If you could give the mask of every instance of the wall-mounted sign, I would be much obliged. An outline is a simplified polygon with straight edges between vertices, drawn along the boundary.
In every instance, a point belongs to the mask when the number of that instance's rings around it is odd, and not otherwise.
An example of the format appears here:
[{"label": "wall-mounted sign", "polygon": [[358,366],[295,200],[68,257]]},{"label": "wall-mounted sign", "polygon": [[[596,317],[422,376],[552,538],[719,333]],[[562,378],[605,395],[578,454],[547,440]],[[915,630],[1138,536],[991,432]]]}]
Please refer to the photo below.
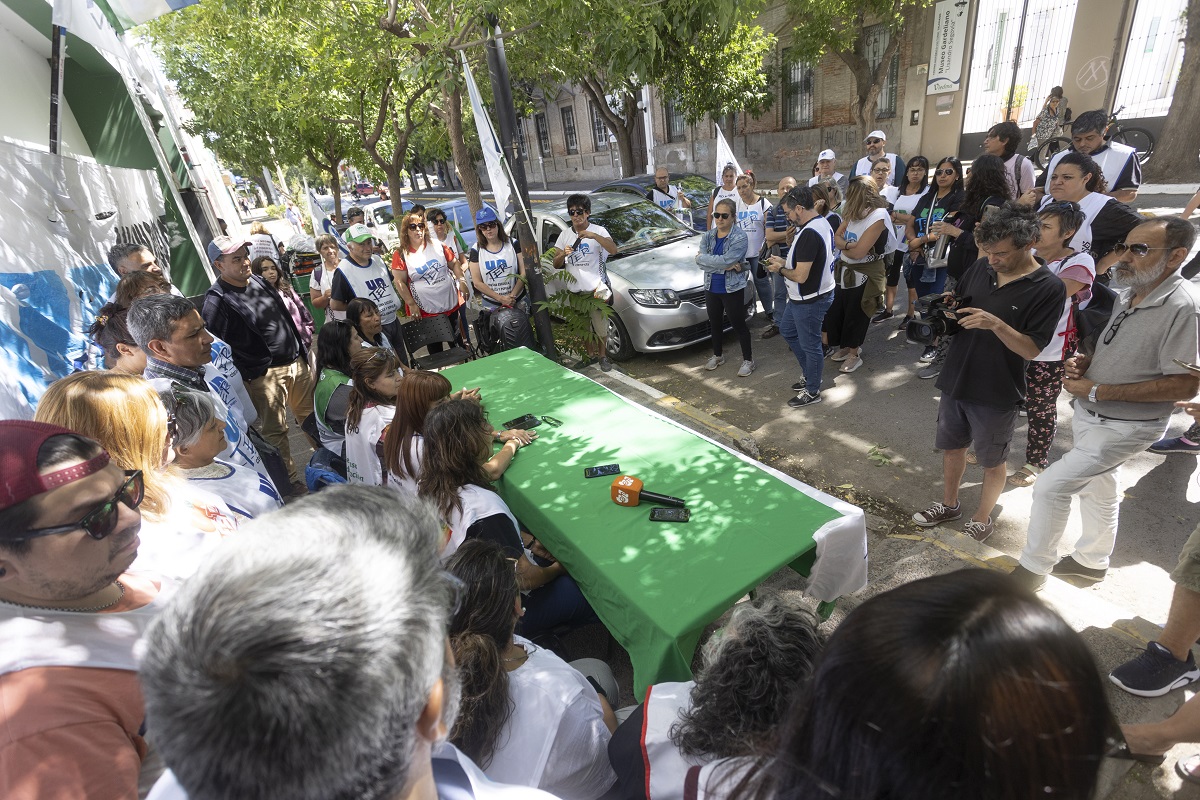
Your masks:
[{"label": "wall-mounted sign", "polygon": [[940,0],[935,6],[933,37],[927,79],[927,95],[932,95],[957,91],[961,88],[962,68],[967,17],[962,7],[957,7],[954,0]]}]

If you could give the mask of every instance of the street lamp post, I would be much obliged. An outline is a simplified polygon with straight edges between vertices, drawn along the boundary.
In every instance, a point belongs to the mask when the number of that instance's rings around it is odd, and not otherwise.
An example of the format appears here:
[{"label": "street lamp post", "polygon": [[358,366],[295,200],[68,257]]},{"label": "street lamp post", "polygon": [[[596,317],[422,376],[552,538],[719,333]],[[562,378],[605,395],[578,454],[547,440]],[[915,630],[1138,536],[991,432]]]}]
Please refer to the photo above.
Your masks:
[{"label": "street lamp post", "polygon": [[516,121],[509,74],[497,14],[487,14],[489,35],[486,47],[489,72],[497,114],[501,144],[510,170],[517,205],[516,224],[539,341],[544,354],[552,359],[557,358],[549,314],[544,307],[546,292],[540,266],[540,253],[537,239],[529,223],[532,216],[524,165],[520,158],[515,139]]}]

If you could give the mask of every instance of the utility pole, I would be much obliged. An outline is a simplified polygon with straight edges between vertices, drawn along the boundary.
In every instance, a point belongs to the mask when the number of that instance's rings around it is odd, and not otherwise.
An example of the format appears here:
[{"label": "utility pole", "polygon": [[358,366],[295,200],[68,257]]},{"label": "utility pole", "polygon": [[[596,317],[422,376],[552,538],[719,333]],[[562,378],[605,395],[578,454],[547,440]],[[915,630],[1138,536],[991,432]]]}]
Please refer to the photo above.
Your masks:
[{"label": "utility pole", "polygon": [[513,189],[517,204],[516,223],[538,338],[544,354],[551,359],[557,359],[549,313],[545,309],[546,291],[541,271],[538,241],[530,225],[532,214],[524,166],[519,153],[515,135],[516,125],[515,111],[503,41],[496,14],[490,12],[486,18],[489,28],[489,37],[486,45],[489,74],[494,96],[501,143],[514,185]]}]

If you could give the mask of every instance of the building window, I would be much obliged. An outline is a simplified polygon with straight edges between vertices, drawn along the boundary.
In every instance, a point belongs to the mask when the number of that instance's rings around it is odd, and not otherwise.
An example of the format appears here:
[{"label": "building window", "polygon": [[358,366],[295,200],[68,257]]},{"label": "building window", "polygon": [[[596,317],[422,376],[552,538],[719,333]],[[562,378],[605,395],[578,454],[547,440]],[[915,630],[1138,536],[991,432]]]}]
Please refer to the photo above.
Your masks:
[{"label": "building window", "polygon": [[810,127],[813,122],[814,94],[814,71],[812,65],[798,58],[791,49],[784,53],[784,74],[783,78],[784,100],[784,127]]},{"label": "building window", "polygon": [[[896,116],[899,55],[898,50],[893,56],[888,69],[885,74],[881,91],[878,98],[876,115],[878,119]],[[870,68],[876,70],[890,41],[890,33],[882,23],[865,28],[864,33],[866,40],[866,53]]]},{"label": "building window", "polygon": [[544,113],[535,114],[535,123],[541,155],[546,158],[551,155],[551,149],[547,118]]},{"label": "building window", "polygon": [[594,142],[596,151],[607,151],[609,144],[608,137],[609,133],[603,118],[597,107],[594,103],[589,102]]},{"label": "building window", "polygon": [[528,159],[528,154],[527,141],[525,129],[525,122],[523,119],[517,121],[516,127],[518,144],[520,157],[523,159]]},{"label": "building window", "polygon": [[579,144],[574,119],[573,108],[567,107],[560,109],[561,113],[564,136],[568,153],[576,155],[579,151]]},{"label": "building window", "polygon": [[667,137],[669,142],[681,141],[685,138],[686,124],[683,114],[675,108],[669,100],[665,100],[663,105],[664,115],[666,121]]}]

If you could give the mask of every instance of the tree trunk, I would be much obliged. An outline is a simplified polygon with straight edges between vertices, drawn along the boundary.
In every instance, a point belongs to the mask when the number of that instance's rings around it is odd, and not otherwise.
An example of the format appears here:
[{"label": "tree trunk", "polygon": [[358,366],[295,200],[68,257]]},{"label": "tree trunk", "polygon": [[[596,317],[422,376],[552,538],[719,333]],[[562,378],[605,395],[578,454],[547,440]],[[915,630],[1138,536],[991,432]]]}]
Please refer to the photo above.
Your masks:
[{"label": "tree trunk", "polygon": [[1144,182],[1175,183],[1196,181],[1200,176],[1200,164],[1197,160],[1194,113],[1186,110],[1200,108],[1200,0],[1187,0],[1187,28],[1184,40],[1184,55],[1172,102],[1151,158],[1143,168]]},{"label": "tree trunk", "polygon": [[343,214],[341,194],[341,182],[339,169],[340,165],[340,160],[333,164],[333,168],[329,172],[331,177],[330,182],[330,189],[334,206],[335,222],[340,223],[344,220]]},{"label": "tree trunk", "polygon": [[580,84],[600,114],[609,130],[616,138],[621,161],[621,177],[631,177],[634,173],[632,138],[631,131],[635,117],[627,115],[630,119],[620,117],[609,107],[603,87],[597,79],[586,79]]},{"label": "tree trunk", "polygon": [[[462,90],[456,87],[449,95],[446,111],[446,123],[453,156],[453,165],[457,167],[461,184],[472,212],[477,212],[483,205],[481,194],[481,183],[464,136],[462,106],[463,101]],[[447,173],[447,183],[453,185],[452,168]],[[503,209],[498,209],[498,213],[503,213]]]},{"label": "tree trunk", "polygon": [[400,176],[400,170],[398,166],[388,165],[383,167],[388,182],[393,216],[398,236],[403,219],[402,198],[402,182]]}]

